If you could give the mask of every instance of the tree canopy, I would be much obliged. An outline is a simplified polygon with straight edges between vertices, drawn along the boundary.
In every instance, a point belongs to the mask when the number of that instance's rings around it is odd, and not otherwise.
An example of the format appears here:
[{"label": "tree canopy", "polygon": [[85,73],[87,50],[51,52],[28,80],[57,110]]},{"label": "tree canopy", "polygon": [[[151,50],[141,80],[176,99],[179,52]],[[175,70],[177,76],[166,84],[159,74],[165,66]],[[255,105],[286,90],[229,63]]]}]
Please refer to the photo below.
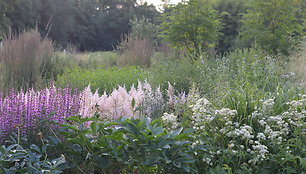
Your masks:
[{"label": "tree canopy", "polygon": [[301,8],[305,2],[300,0],[252,0],[247,2],[247,12],[244,16],[243,22],[244,26],[243,27],[242,38],[246,40],[251,40],[260,46],[260,48],[272,54],[276,54],[281,53],[286,55],[289,54],[291,47],[295,45],[302,36],[303,28],[303,20],[305,19],[300,20],[298,16],[302,14],[302,10]]},{"label": "tree canopy", "polygon": [[[156,25],[158,29],[146,25],[146,29],[160,30],[158,42],[161,38],[172,46],[193,54],[193,57],[200,57],[209,50],[215,50],[222,54],[237,48],[248,48],[254,45],[270,54],[289,54],[290,50],[300,41],[305,32],[305,24],[306,0],[189,0],[185,0],[175,6],[166,6],[168,0],[163,0],[165,9],[161,13],[152,5],[145,3],[138,4],[138,0],[0,0],[0,41],[2,34],[10,32],[18,33],[23,30],[37,27],[42,36],[50,38],[55,42],[57,47],[64,48],[68,45],[74,45],[81,51],[98,51],[113,50],[117,44],[121,41],[123,36],[131,32],[132,30],[130,21],[134,19],[145,19]],[[143,24],[147,25],[145,21]]]},{"label": "tree canopy", "polygon": [[180,4],[170,9],[170,12],[164,14],[164,19],[161,25],[163,32],[163,37],[174,46],[180,48],[186,49],[190,53],[195,53],[195,57],[200,57],[202,53],[207,51],[208,47],[209,48],[215,47],[219,34],[219,31],[221,24],[218,19],[216,11],[212,7],[211,2],[207,0],[192,0]]},{"label": "tree canopy", "polygon": [[[140,5],[137,4],[136,0],[16,0],[13,2],[10,0],[0,0],[0,23],[0,31],[4,31],[4,28],[10,26],[12,31],[18,32],[23,29],[33,28],[37,26],[42,34],[51,38],[56,42],[58,46],[64,47],[68,44],[76,45],[81,50],[93,51],[100,50],[111,50],[115,44],[119,41],[122,35],[129,32],[130,28],[129,21],[135,17],[139,18],[143,16],[150,19],[156,18],[159,14],[155,8],[146,4]],[[8,10],[8,2],[11,6],[13,10]]]}]

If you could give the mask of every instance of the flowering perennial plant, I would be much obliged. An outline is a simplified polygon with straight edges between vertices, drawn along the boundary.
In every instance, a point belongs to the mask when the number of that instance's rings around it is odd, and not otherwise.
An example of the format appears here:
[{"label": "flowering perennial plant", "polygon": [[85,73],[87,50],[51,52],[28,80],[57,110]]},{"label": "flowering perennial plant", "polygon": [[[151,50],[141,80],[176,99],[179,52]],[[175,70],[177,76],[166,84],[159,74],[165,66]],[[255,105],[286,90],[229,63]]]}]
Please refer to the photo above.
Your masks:
[{"label": "flowering perennial plant", "polygon": [[10,134],[12,130],[20,130],[22,134],[26,134],[29,130],[33,130],[37,125],[38,121],[46,119],[50,121],[54,121],[59,123],[63,123],[65,118],[72,116],[79,115],[85,118],[88,117],[92,117],[96,114],[100,115],[102,119],[114,120],[120,117],[137,118],[142,116],[153,117],[163,112],[166,105],[173,107],[176,105],[186,103],[185,94],[175,95],[172,87],[169,83],[168,100],[164,99],[159,87],[154,91],[147,82],[143,83],[139,82],[136,89],[133,85],[130,91],[127,91],[125,87],[120,86],[109,95],[105,93],[101,96],[98,94],[98,90],[94,93],[91,92],[90,85],[82,91],[84,92],[78,93],[68,88],[63,89],[52,86],[37,92],[32,89],[28,90],[25,92],[21,91],[19,92],[12,90],[5,97],[0,90],[1,101],[0,99],[0,128],[1,134],[0,139],[3,140]]},{"label": "flowering perennial plant", "polygon": [[170,128],[174,130],[175,129],[179,126],[178,119],[176,115],[173,114],[175,113],[167,114],[169,113],[164,113],[162,117],[161,117],[164,124],[165,125]]},{"label": "flowering perennial plant", "polygon": [[136,109],[142,106],[141,111],[150,117],[157,104],[163,104],[163,98],[159,88],[155,91],[152,90],[151,86],[147,83],[142,84],[140,81],[136,89],[133,85],[130,91],[127,91],[125,87],[119,86],[118,89],[114,89],[112,93],[108,96],[105,92],[101,97],[98,93],[98,90],[94,93],[91,92],[90,85],[83,91],[82,96],[80,115],[84,117],[93,117],[95,113],[99,114],[103,119],[116,119],[122,116],[132,118],[138,118],[140,115],[140,109]]},{"label": "flowering perennial plant", "polygon": [[[284,169],[284,166],[289,166],[294,168],[294,170],[300,171],[304,170],[303,165],[298,165],[305,163],[306,151],[306,146],[304,138],[306,121],[306,96],[302,94],[301,99],[286,103],[290,109],[280,114],[274,113],[272,109],[275,103],[274,99],[262,100],[259,104],[256,111],[246,118],[240,119],[238,113],[234,110],[223,108],[219,110],[215,108],[207,99],[203,98],[198,99],[191,107],[193,113],[191,117],[193,127],[196,131],[193,147],[196,152],[195,154],[205,162],[209,166],[216,166],[223,163],[234,171],[240,170],[242,165],[250,172],[257,172],[258,166],[267,165],[272,165],[279,172]],[[205,147],[204,153],[200,153],[197,148],[204,145]],[[303,160],[300,162],[290,161],[290,159],[298,159]],[[287,158],[289,159],[279,163],[279,160],[283,160]],[[266,109],[270,109],[269,113]],[[276,167],[281,164],[281,167]]]},{"label": "flowering perennial plant", "polygon": [[175,90],[173,86],[168,82],[168,89],[165,91],[167,91],[168,101],[167,99],[167,104],[170,109],[174,109],[178,107],[179,106],[184,105],[187,101],[188,96],[186,95],[184,91],[180,93],[177,95],[175,94]]},{"label": "flowering perennial plant", "polygon": [[38,121],[46,119],[52,121],[63,123],[65,118],[79,114],[80,101],[79,94],[75,92],[68,88],[61,89],[61,88],[50,87],[37,92],[32,89],[25,92],[17,92],[12,90],[4,97],[0,91],[0,130],[1,134],[0,137],[0,141],[2,141],[13,131],[19,129],[23,135],[37,126]]},{"label": "flowering perennial plant", "polygon": [[131,91],[127,91],[125,87],[119,86],[118,89],[114,89],[112,93],[108,95],[105,92],[101,97],[98,93],[98,90],[94,93],[91,92],[90,85],[85,89],[82,94],[81,108],[79,114],[85,117],[93,117],[96,112],[102,119],[106,119],[110,120],[119,118],[120,117],[134,118],[138,118],[142,116],[150,117],[154,117],[156,111],[162,111],[165,107],[167,105],[172,108],[179,104],[184,104],[186,101],[186,97],[184,93],[180,94],[177,97],[174,93],[174,90],[169,83],[169,89],[167,90],[168,96],[168,100],[164,99],[159,87],[154,91],[148,82],[143,83],[139,82],[136,89],[133,85],[130,90]]}]

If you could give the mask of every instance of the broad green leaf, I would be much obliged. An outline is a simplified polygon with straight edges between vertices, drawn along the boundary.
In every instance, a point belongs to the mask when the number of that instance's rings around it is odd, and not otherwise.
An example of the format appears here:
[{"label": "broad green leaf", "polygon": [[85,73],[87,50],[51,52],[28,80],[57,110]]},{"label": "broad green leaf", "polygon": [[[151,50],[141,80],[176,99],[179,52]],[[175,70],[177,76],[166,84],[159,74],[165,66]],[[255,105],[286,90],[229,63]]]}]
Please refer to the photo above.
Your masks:
[{"label": "broad green leaf", "polygon": [[39,153],[41,153],[41,152],[40,148],[36,145],[35,144],[31,144],[30,147],[30,149],[34,150]]},{"label": "broad green leaf", "polygon": [[182,132],[183,128],[179,128],[179,129],[172,131],[169,133],[169,138],[174,138]]},{"label": "broad green leaf", "polygon": [[73,131],[77,132],[80,130],[76,127],[78,126],[67,124],[61,124],[60,126],[64,127],[64,128],[73,130]]},{"label": "broad green leaf", "polygon": [[173,164],[174,166],[180,168],[181,167],[181,163],[180,162],[176,162],[176,160]]},{"label": "broad green leaf", "polygon": [[152,130],[153,135],[158,135],[164,132],[164,128],[160,127],[157,127]]}]

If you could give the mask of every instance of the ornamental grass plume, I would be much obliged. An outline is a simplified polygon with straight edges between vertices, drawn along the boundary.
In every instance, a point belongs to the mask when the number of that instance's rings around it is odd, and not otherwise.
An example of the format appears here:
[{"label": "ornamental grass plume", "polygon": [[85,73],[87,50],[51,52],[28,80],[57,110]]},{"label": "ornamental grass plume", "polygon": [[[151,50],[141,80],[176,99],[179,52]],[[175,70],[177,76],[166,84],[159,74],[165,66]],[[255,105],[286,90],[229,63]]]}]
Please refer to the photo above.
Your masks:
[{"label": "ornamental grass plume", "polygon": [[10,90],[8,94],[4,97],[0,91],[0,130],[1,134],[0,137],[0,141],[4,140],[8,137],[11,132],[16,130],[17,127],[21,132],[24,136],[29,131],[35,129],[38,125],[38,121],[43,120],[56,121],[54,122],[63,123],[65,118],[79,114],[80,101],[80,97],[78,93],[68,88],[61,89],[61,88],[50,87],[37,92],[32,89],[30,89],[25,92],[22,91],[18,92],[12,89]]},{"label": "ornamental grass plume", "polygon": [[55,59],[55,50],[52,41],[46,38],[42,38],[37,28],[28,31],[24,31],[19,34],[11,34],[5,37],[3,41],[3,47],[0,51],[0,61],[2,65],[0,69],[3,80],[0,85],[0,87],[3,90],[12,88],[17,89],[27,89],[38,85],[45,80],[55,78],[55,66],[56,66],[53,62]]}]

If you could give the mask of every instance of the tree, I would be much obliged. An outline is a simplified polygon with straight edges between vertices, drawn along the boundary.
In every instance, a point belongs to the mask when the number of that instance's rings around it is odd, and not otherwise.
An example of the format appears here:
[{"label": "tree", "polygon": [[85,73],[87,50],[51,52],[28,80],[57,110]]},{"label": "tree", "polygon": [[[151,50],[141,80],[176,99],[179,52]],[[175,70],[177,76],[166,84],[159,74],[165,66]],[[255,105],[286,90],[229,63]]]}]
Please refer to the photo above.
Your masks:
[{"label": "tree", "polygon": [[215,5],[214,7],[220,17],[220,20],[222,24],[222,27],[220,31],[221,35],[221,37],[219,37],[217,51],[223,54],[224,53],[229,51],[235,49],[235,42],[239,33],[239,30],[242,25],[241,22],[243,16],[246,12],[246,9],[244,5],[244,1],[242,0],[218,0]]},{"label": "tree", "polygon": [[[137,4],[136,0],[0,0],[0,30],[4,20],[1,17],[4,17],[3,13],[11,22],[10,26],[13,32],[18,32],[24,29],[33,28],[37,26],[42,36],[51,38],[60,47],[64,47],[70,43],[77,46],[82,51],[112,50],[114,46],[119,42],[123,34],[127,34],[130,29],[129,21],[135,16],[139,18],[143,16],[150,19],[156,18],[158,14],[157,10],[151,6]],[[12,7],[13,10],[9,11],[1,10],[8,5]]]},{"label": "tree", "polygon": [[283,54],[288,55],[291,48],[300,40],[302,36],[303,28],[301,22],[298,20],[297,15],[302,5],[303,1],[295,0],[250,0],[247,4],[248,10],[244,17],[243,22],[244,25],[242,35],[242,39],[246,41],[252,41],[252,43],[256,43],[261,49],[275,55],[280,53]]},{"label": "tree", "polygon": [[16,0],[14,1],[6,0],[10,5],[12,9],[8,12],[6,14],[7,18],[9,18],[11,22],[10,26],[13,32],[17,31],[18,32],[22,31],[23,29],[34,28],[35,28],[35,26],[40,24],[40,15],[39,13],[41,8],[41,4],[40,0]]},{"label": "tree", "polygon": [[207,0],[189,0],[191,1],[181,3],[174,7],[168,12],[163,15],[163,21],[161,25],[162,31],[162,37],[167,41],[173,46],[182,49],[187,50],[187,52],[195,55],[191,60],[197,59],[203,55],[203,52],[207,52],[209,48],[215,47],[219,35],[220,23],[217,17],[216,11],[212,7],[212,3]]},{"label": "tree", "polygon": [[130,20],[131,29],[130,36],[134,38],[145,38],[150,40],[153,42],[155,41],[158,35],[158,30],[159,30],[158,26],[154,24],[148,19],[144,17],[140,18],[136,18],[136,17],[132,20]]},{"label": "tree", "polygon": [[10,24],[10,20],[7,16],[7,13],[11,10],[10,6],[11,5],[7,3],[7,0],[0,0],[0,43],[1,41],[1,34],[5,33],[8,29]]}]

